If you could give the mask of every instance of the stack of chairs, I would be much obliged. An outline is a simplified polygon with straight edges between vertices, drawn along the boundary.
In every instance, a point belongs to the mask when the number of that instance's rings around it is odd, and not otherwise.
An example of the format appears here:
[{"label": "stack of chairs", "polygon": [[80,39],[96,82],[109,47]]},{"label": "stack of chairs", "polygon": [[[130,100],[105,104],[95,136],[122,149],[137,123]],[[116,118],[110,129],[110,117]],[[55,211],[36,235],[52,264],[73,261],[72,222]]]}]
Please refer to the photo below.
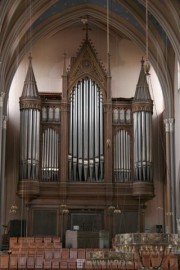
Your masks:
[{"label": "stack of chairs", "polygon": [[[91,260],[90,255],[92,251],[109,251],[113,249],[70,248],[62,248],[60,237],[12,237],[10,240],[10,247],[9,252],[6,251],[0,255],[0,270],[11,270],[21,269],[34,270],[38,269],[47,270],[62,270],[64,269],[69,270],[82,269],[86,270],[99,269],[120,269],[133,270],[139,269],[140,265],[138,255],[136,254],[132,255],[131,261],[126,263],[122,261],[118,260]],[[169,254],[164,257],[162,267],[163,270],[178,270],[178,264],[177,255]],[[143,259],[144,266],[149,267],[155,266],[159,263],[160,258],[156,256],[150,256],[147,254]]]}]

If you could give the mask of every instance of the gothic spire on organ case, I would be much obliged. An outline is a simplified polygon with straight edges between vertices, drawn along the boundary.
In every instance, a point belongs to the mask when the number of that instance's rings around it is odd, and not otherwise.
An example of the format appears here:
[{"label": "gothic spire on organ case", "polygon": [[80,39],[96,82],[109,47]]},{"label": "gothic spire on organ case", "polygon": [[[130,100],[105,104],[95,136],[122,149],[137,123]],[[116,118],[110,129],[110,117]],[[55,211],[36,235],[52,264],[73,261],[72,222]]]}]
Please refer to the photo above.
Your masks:
[{"label": "gothic spire on organ case", "polygon": [[141,68],[139,77],[138,82],[136,88],[135,97],[134,95],[134,100],[142,100],[146,101],[151,100],[151,96],[149,91],[149,87],[147,81],[147,75],[145,74],[144,67],[144,61],[142,57],[141,64]]},{"label": "gothic spire on organ case", "polygon": [[28,69],[25,80],[22,94],[22,98],[39,98],[39,96],[36,82],[33,70],[32,63],[32,58],[30,53],[29,58],[29,64]]}]

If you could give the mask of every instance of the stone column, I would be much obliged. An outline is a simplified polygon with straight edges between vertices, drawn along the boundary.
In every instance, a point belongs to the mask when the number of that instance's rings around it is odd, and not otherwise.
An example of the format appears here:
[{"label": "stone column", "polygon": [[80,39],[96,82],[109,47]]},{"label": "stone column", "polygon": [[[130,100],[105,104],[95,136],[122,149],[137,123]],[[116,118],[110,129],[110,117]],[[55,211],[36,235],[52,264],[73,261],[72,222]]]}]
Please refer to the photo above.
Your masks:
[{"label": "stone column", "polygon": [[175,174],[175,155],[174,134],[174,120],[173,118],[169,118],[164,120],[165,125],[166,139],[166,183],[164,193],[165,191],[165,226],[166,232],[175,233],[176,231],[176,196],[175,189],[176,191]]},{"label": "stone column", "polygon": [[4,122],[3,108],[4,98],[4,92],[1,92],[0,95],[0,243],[2,238],[3,229],[2,225],[6,225],[4,224],[5,220],[5,215],[4,195],[4,185],[5,187],[4,178],[4,174],[5,158],[4,160],[5,152],[4,154],[5,146],[5,142],[3,141],[4,137],[3,131],[5,126],[6,122]]},{"label": "stone column", "polygon": [[[105,133],[104,140],[104,160],[105,158],[104,167],[104,180],[107,184],[107,193],[110,192],[109,191],[108,184],[112,183],[112,146],[113,148],[112,141],[112,107],[111,88],[111,82],[110,63],[110,56],[108,53],[108,64],[107,83],[107,93],[106,100],[104,103],[104,135]],[[107,199],[108,197],[108,193],[107,195]]]},{"label": "stone column", "polygon": [[7,122],[7,117],[4,117],[3,122],[2,139],[2,157],[1,161],[2,165],[1,174],[1,192],[1,199],[2,207],[1,216],[1,220],[2,224],[5,224],[5,214],[6,210],[5,203],[6,202],[5,197],[6,188],[5,181],[5,162],[6,146],[6,138]]},{"label": "stone column", "polygon": [[60,191],[59,191],[61,195],[60,200],[61,202],[65,200],[66,202],[66,191],[68,179],[68,158],[69,140],[69,136],[68,132],[69,128],[69,120],[68,122],[69,117],[69,113],[68,92],[68,81],[66,63],[66,54],[64,54],[64,64],[62,78],[62,90],[61,111],[61,116],[60,137]]},{"label": "stone column", "polygon": [[2,153],[2,145],[3,147],[2,142],[2,138],[3,122],[4,117],[3,114],[3,106],[4,98],[4,94],[2,91],[0,94],[0,177],[2,173],[1,169],[2,171],[2,155],[1,157]]}]

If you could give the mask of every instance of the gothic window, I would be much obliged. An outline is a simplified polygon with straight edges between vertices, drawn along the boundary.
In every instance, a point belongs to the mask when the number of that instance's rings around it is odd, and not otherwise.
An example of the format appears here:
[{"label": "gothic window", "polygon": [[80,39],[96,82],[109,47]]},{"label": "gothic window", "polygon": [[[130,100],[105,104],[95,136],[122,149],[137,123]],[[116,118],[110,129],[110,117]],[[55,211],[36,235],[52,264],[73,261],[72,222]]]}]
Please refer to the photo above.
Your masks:
[{"label": "gothic window", "polygon": [[113,123],[116,124],[120,121],[119,120],[118,109],[114,109],[113,112]]},{"label": "gothic window", "polygon": [[61,121],[60,120],[60,109],[59,108],[55,108],[54,111],[54,120],[57,122]]},{"label": "gothic window", "polygon": [[126,111],[126,123],[129,124],[131,123],[131,111],[132,110],[128,109]]},{"label": "gothic window", "polygon": [[48,110],[48,120],[49,122],[53,121],[54,115],[54,113],[53,108],[49,107]]},{"label": "gothic window", "polygon": [[42,120],[43,122],[47,121],[47,109],[48,108],[44,107],[42,109]]}]

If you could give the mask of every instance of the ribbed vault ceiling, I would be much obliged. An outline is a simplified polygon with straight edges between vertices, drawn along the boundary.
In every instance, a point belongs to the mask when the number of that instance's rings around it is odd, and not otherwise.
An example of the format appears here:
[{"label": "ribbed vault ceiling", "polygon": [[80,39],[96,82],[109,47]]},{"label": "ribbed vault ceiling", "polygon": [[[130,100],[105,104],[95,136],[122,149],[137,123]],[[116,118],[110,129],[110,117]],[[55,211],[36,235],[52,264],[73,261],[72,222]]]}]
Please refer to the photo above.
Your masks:
[{"label": "ribbed vault ceiling", "polygon": [[[1,91],[5,92],[7,98],[12,79],[19,63],[30,47],[34,45],[40,39],[49,37],[62,30],[77,24],[82,28],[81,17],[88,16],[90,26],[100,28],[106,32],[107,26],[107,0],[17,0],[13,1],[9,0],[0,0],[0,37],[0,57],[1,61],[0,84]],[[167,116],[170,117],[174,115],[173,106],[174,61],[176,56],[180,61],[180,4],[179,0],[163,1],[149,0],[149,57],[158,75],[163,90],[166,112]],[[109,0],[109,24],[111,34],[116,33],[121,37],[129,39],[133,42],[140,48],[145,51],[145,30],[146,26],[145,19],[145,0]],[[158,53],[158,66],[157,63],[157,51]]]}]

